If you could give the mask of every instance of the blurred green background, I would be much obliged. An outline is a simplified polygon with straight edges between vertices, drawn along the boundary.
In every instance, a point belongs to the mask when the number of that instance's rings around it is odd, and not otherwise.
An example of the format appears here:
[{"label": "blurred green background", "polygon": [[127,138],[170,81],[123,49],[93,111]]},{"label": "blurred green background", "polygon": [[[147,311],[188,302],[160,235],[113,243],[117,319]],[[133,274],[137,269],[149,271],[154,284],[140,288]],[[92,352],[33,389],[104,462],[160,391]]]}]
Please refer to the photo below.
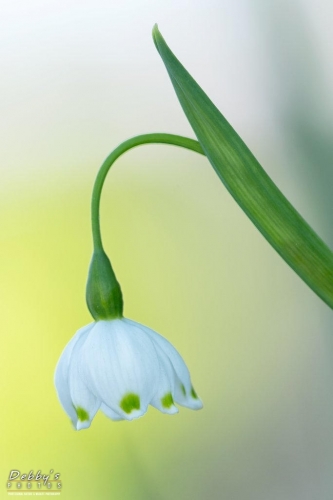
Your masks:
[{"label": "blurred green background", "polygon": [[121,499],[330,500],[333,495],[333,362],[332,313],[274,252],[233,201],[203,156],[167,146],[146,146],[130,152],[116,163],[107,180],[102,201],[102,227],[105,244],[124,292],[125,316],[143,323],[167,337],[182,354],[189,367],[196,390],[205,404],[198,413],[183,408],[177,416],[166,416],[151,408],[145,417],[132,422],[112,422],[99,413],[88,431],[75,432],[58,402],[53,384],[54,368],[63,348],[78,328],[91,321],[83,296],[91,251],[89,211],[91,189],[97,170],[108,153],[122,141],[136,134],[162,131],[193,136],[150,37],[155,21],[171,47],[251,148],[273,179],[319,234],[332,246],[332,156],[332,4],[328,1],[179,0],[67,1],[17,0],[1,5],[0,36],[2,76],[0,82],[1,173],[0,192],[1,226],[0,290],[2,347],[0,353],[1,415],[0,498],[7,498],[6,483],[10,469],[61,472],[63,499]]}]

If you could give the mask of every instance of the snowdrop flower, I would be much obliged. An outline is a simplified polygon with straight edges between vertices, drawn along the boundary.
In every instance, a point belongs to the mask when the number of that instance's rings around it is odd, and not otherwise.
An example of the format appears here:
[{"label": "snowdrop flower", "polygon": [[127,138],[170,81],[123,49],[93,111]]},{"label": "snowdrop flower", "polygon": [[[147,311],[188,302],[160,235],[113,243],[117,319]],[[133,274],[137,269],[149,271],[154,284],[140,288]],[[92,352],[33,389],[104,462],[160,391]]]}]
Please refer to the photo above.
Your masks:
[{"label": "snowdrop flower", "polygon": [[175,348],[163,337],[149,328],[123,317],[123,301],[121,289],[109,260],[103,248],[100,227],[99,208],[102,189],[106,176],[113,162],[123,153],[132,147],[149,142],[166,142],[197,150],[197,143],[189,139],[163,134],[152,134],[131,139],[121,145],[106,159],[97,175],[92,194],[92,231],[94,250],[90,266],[86,291],[87,306],[95,322],[81,328],[69,342],[61,355],[55,371],[55,386],[61,404],[77,430],[88,428],[92,420],[99,409],[112,420],[131,420],[144,415],[149,404],[166,414],[173,414],[179,412],[174,403],[196,410],[203,407],[192,385],[189,372],[182,358]]},{"label": "snowdrop flower", "polygon": [[60,402],[77,430],[88,428],[97,411],[101,409],[105,415],[113,420],[131,420],[145,414],[149,403],[163,413],[172,414],[179,412],[174,403],[193,409],[199,409],[203,406],[192,386],[188,369],[179,353],[164,337],[142,325],[124,318],[98,321],[80,329],[64,349],[57,366],[55,376],[55,383]]}]

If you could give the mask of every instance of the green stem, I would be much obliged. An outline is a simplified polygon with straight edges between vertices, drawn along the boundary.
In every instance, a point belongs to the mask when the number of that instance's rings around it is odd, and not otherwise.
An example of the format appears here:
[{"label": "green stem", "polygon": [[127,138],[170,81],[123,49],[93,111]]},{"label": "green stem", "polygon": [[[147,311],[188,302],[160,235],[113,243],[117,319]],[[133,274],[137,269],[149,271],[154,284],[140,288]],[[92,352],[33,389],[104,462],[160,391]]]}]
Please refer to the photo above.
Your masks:
[{"label": "green stem", "polygon": [[167,144],[182,147],[204,155],[204,153],[198,141],[177,135],[162,133],[154,133],[152,134],[146,134],[137,136],[124,142],[115,149],[105,160],[100,169],[96,178],[92,193],[91,210],[92,231],[94,247],[95,251],[103,249],[100,227],[100,201],[103,185],[109,170],[115,161],[123,154],[127,151],[135,147],[146,144]]},{"label": "green stem", "polygon": [[176,135],[157,133],[137,136],[124,142],[119,146],[106,158],[99,171],[93,188],[91,208],[93,242],[94,246],[94,250],[89,270],[86,291],[86,301],[89,310],[96,321],[113,319],[122,317],[123,313],[123,299],[120,285],[117,280],[110,261],[104,251],[102,241],[100,227],[100,219],[99,215],[101,194],[105,179],[109,170],[118,157],[130,149],[139,145],[155,143],[175,145],[203,154],[203,150],[197,141]]}]

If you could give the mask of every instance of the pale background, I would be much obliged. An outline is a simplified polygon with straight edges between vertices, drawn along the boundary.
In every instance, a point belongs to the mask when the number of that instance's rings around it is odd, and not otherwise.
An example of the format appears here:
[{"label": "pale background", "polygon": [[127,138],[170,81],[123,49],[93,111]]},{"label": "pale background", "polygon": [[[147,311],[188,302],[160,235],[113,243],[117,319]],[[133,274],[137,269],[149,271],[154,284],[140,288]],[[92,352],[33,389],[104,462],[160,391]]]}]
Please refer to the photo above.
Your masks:
[{"label": "pale background", "polygon": [[122,141],[136,134],[162,131],[193,136],[150,37],[155,22],[172,49],[248,144],[273,179],[320,235],[333,247],[332,205],[333,111],[332,4],[330,0],[268,1],[251,0],[85,1],[2,1],[0,21],[1,239],[0,278],[1,320],[0,382],[1,388],[0,498],[7,498],[6,482],[10,469],[61,472],[64,499],[181,500],[331,500],[333,496],[333,347],[332,314],[268,245],[227,193],[204,157],[170,147],[146,146],[129,153],[116,164],[106,184],[102,206],[102,224],[105,244],[125,294],[125,315],[152,327],[169,339],[183,355],[190,369],[194,384],[205,405],[197,414],[183,408],[177,416],[168,417],[151,408],[145,417],[133,422],[114,423],[99,413],[88,431],[75,432],[58,402],[53,385],[53,371],[62,349],[78,328],[91,321],[84,300],[85,282],[91,251],[89,207],[92,184],[98,168],[108,153]]}]

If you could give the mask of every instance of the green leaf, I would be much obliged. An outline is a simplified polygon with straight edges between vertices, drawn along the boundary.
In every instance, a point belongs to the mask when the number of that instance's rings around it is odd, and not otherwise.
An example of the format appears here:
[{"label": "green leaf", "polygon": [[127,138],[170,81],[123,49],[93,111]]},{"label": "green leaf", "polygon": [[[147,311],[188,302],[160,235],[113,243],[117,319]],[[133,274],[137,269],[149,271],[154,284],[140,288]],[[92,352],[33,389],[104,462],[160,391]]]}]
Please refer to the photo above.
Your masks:
[{"label": "green leaf", "polygon": [[181,105],[208,159],[223,183],[239,205],[267,240],[281,256],[294,270],[329,306],[333,309],[333,253],[293,207],[273,182],[236,132],[168,47],[156,25],[153,30],[153,38],[158,51],[165,65]]}]

